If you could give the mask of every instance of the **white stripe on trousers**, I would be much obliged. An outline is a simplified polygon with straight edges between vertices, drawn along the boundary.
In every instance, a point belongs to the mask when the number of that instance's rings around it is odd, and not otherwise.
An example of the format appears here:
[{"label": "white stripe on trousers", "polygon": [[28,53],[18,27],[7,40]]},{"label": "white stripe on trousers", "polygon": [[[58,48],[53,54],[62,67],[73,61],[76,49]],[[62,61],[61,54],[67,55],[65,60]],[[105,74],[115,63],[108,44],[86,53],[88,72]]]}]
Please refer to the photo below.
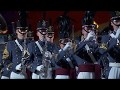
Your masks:
[{"label": "white stripe on trousers", "polygon": [[56,75],[55,79],[69,79],[69,75]]},{"label": "white stripe on trousers", "polygon": [[9,77],[3,76],[1,76],[1,79],[9,79]]},{"label": "white stripe on trousers", "polygon": [[109,73],[108,79],[120,79],[120,67],[112,67]]},{"label": "white stripe on trousers", "polygon": [[[38,75],[34,73],[32,73],[32,79],[45,79],[45,78],[41,76],[43,75]],[[52,70],[53,69],[49,68],[47,74],[47,76],[48,74],[47,79],[52,79]]]},{"label": "white stripe on trousers", "polygon": [[79,72],[78,77],[77,75],[77,79],[95,79],[95,73],[93,72]]},{"label": "white stripe on trousers", "polygon": [[24,75],[22,74],[18,74],[14,72],[11,72],[10,79],[26,79]]}]

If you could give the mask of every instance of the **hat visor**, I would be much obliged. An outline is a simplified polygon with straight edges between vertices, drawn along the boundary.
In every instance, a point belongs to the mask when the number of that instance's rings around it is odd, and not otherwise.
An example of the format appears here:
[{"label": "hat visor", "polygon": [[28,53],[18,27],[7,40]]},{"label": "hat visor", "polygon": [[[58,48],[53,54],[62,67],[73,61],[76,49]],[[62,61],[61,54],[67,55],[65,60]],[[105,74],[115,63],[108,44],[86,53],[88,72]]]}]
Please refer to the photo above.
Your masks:
[{"label": "hat visor", "polygon": [[120,16],[114,16],[116,17],[112,17],[111,20],[120,20]]},{"label": "hat visor", "polygon": [[27,30],[23,30],[19,29],[18,32],[22,34],[26,34],[27,32]]}]

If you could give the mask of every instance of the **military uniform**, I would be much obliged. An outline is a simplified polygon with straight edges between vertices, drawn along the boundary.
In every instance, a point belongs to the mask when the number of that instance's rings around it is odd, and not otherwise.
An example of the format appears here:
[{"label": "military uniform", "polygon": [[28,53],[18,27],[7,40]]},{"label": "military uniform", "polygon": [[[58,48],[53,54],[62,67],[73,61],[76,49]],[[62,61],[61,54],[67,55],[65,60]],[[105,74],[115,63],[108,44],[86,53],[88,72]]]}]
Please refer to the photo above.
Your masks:
[{"label": "military uniform", "polygon": [[74,57],[73,52],[67,51],[65,51],[61,49],[60,48],[57,59],[54,65],[55,65],[55,75],[56,75],[55,79],[76,79],[76,69],[75,68],[77,65],[75,61],[76,57]]},{"label": "military uniform", "polygon": [[[43,55],[40,50],[36,43],[35,42],[31,42],[33,43],[30,43],[28,47],[28,51],[30,52],[30,59],[29,66],[28,67],[31,72],[33,72],[34,75],[33,75],[32,79],[40,79],[40,72],[36,70],[37,66],[42,65],[42,59]],[[47,51],[50,51],[48,52],[53,53],[53,51],[57,49],[56,45],[49,42],[47,42]],[[45,43],[42,41],[38,40],[38,43],[42,46],[40,47],[44,47]],[[35,76],[36,73],[36,78]]]},{"label": "military uniform", "polygon": [[[58,18],[58,23],[60,31],[59,34],[60,41],[59,44],[60,42],[60,47],[57,59],[55,63],[55,75],[56,75],[55,79],[75,79],[76,77],[76,70],[75,68],[76,64],[74,58],[72,57],[73,53],[73,49],[68,50],[70,49],[68,49],[69,47],[72,48],[72,46],[68,44],[72,44],[71,40],[70,39],[71,31],[72,33],[71,21],[69,17],[65,15],[64,17],[64,15],[59,17]],[[65,46],[63,47],[62,49],[61,44]]]},{"label": "military uniform", "polygon": [[101,55],[99,62],[102,68],[102,73],[101,77],[104,79],[108,79],[109,71],[110,70],[109,66],[109,62],[108,55],[110,59],[111,58],[109,54],[107,52],[107,47],[109,46],[107,46],[110,38],[108,34],[103,34],[101,37],[101,41],[100,42],[102,43],[99,44],[99,48],[98,46],[100,57]]},{"label": "military uniform", "polygon": [[[28,39],[24,36],[23,36],[24,38],[17,37],[16,40],[13,40],[8,42],[3,54],[4,65],[5,64],[7,68],[7,70],[11,71],[10,78],[11,79],[24,79],[28,78],[26,72],[26,66],[25,68],[26,60],[27,56],[29,56],[29,53],[27,51],[27,44],[31,41],[27,40]],[[28,27],[27,28],[26,16],[26,12],[22,11],[24,12],[20,12],[20,14],[19,12],[20,18],[17,23],[16,31],[19,36],[19,34],[26,35]]]},{"label": "military uniform", "polygon": [[[42,20],[38,22],[37,30],[40,35],[43,35],[43,39],[42,41],[40,37],[39,40],[34,42],[30,43],[28,47],[28,51],[30,52],[30,56],[29,61],[28,68],[32,73],[32,79],[44,79],[48,78],[46,79],[50,79],[54,78],[52,76],[52,71],[50,70],[48,70],[48,73],[49,71],[51,72],[46,75],[48,75],[48,77],[44,78],[43,77],[41,73],[41,70],[36,69],[40,66],[44,67],[43,62],[45,58],[46,60],[46,56],[45,53],[49,52],[51,55],[55,52],[53,51],[57,52],[56,49],[57,51],[57,46],[55,44],[48,41],[47,41],[46,37],[45,37],[48,32],[49,28],[49,25],[47,21],[43,20]],[[50,58],[47,58],[47,60],[50,60]],[[53,68],[49,68],[47,69],[51,69]],[[51,61],[50,64],[51,66]]]},{"label": "military uniform", "polygon": [[[86,38],[80,41],[78,45],[77,50],[75,53],[77,57],[78,57],[80,58],[76,61],[78,65],[78,74],[77,79],[100,79],[101,77],[101,68],[99,64],[98,65],[98,61],[100,57],[98,53],[98,46],[97,42],[95,38],[95,32],[91,30],[93,29],[91,28],[94,28],[93,19],[94,15],[92,15],[93,13],[89,11],[88,10],[85,14],[85,17],[83,19],[83,30],[85,30],[88,34]],[[90,26],[90,29],[91,27],[90,31],[88,31]],[[88,30],[86,29],[85,28],[88,28]],[[85,24],[85,27],[84,26]]]},{"label": "military uniform", "polygon": [[[76,52],[76,55],[79,56],[79,60],[77,60],[78,67],[79,73],[84,72],[86,72],[84,73],[90,72],[90,75],[93,77],[89,78],[89,74],[88,77],[86,73],[84,76],[79,76],[79,74],[78,75],[78,79],[100,79],[101,78],[100,67],[98,64],[94,64],[94,62],[92,61],[90,56],[89,55],[87,50],[86,49],[86,45],[88,45],[90,49],[89,53],[93,53],[92,54],[97,61],[98,63],[98,61],[100,57],[101,56],[97,56],[99,55],[97,50],[98,46],[94,40],[92,41],[86,41],[88,42],[83,41],[78,44],[78,48]],[[93,75],[95,76],[92,76]]]},{"label": "military uniform", "polygon": [[116,21],[119,22],[119,15],[120,15],[118,11],[118,14],[115,10],[115,12],[111,12],[113,13],[112,16],[111,21],[114,25],[118,27],[118,28],[117,30],[113,30],[113,32],[107,35],[103,35],[102,38],[102,40],[100,52],[103,56],[103,54],[107,56],[104,57],[107,58],[109,62],[107,66],[107,69],[104,71],[107,72],[107,78],[110,79],[118,79],[120,78],[119,73],[119,58],[120,60],[119,55],[119,44],[120,34],[119,30],[120,31],[119,27],[120,26],[115,23]]},{"label": "military uniform", "polygon": [[[101,44],[99,50],[100,53],[103,58],[102,62],[104,69],[103,68],[103,73],[106,79],[108,79],[109,75],[109,73],[111,69],[112,65],[111,67],[112,63],[114,67],[114,63],[117,68],[116,64],[119,63],[119,56],[118,58],[119,52],[119,42],[118,44],[119,40],[119,39],[111,37],[108,33],[108,35],[103,35],[102,37]],[[115,74],[114,72],[113,74]]]},{"label": "military uniform", "polygon": [[[6,49],[9,56],[5,58],[4,57],[4,62],[7,67],[8,70],[11,71],[12,71],[12,73],[20,74],[22,72],[20,71],[15,69],[16,66],[21,63],[22,57],[22,52],[19,47],[15,41],[14,39],[13,41],[9,41],[7,44],[7,45]],[[16,39],[21,46],[23,46],[23,41],[25,40]],[[17,79],[22,79],[16,76],[15,78],[14,76],[10,78],[12,79],[16,78]],[[29,42],[31,41],[27,41],[27,45]]]}]

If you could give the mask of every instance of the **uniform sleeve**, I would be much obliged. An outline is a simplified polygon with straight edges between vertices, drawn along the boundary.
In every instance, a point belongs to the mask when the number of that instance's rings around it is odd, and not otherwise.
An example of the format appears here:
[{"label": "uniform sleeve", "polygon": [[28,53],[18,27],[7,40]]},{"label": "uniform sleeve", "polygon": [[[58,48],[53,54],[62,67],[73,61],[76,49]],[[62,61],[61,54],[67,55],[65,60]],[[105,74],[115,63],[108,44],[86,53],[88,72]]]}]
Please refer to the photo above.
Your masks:
[{"label": "uniform sleeve", "polygon": [[72,57],[75,61],[77,65],[80,65],[85,63],[86,61],[82,59],[78,56],[76,55],[72,55]]},{"label": "uniform sleeve", "polygon": [[66,55],[64,50],[63,52],[62,48],[61,50],[58,54],[56,62],[58,64],[62,61],[66,59]]},{"label": "uniform sleeve", "polygon": [[76,54],[81,51],[81,49],[85,46],[86,42],[82,41],[83,42],[79,42],[76,49],[76,53],[75,51]]},{"label": "uniform sleeve", "polygon": [[33,43],[29,43],[28,46],[28,51],[30,54],[29,58],[27,60],[26,65],[28,69],[32,72],[35,72],[36,68],[36,65],[34,63],[34,48],[33,44],[35,43],[31,42]]},{"label": "uniform sleeve", "polygon": [[109,46],[108,48],[109,50],[115,47],[113,46],[116,46],[117,44],[117,39],[113,38],[112,37],[109,41]]},{"label": "uniform sleeve", "polygon": [[28,69],[32,72],[35,72],[37,67],[38,66],[42,64],[42,53],[41,55],[40,51],[35,50],[38,49],[36,44],[34,42],[28,45],[28,51],[30,52],[30,56],[29,60],[30,60],[28,65]]}]

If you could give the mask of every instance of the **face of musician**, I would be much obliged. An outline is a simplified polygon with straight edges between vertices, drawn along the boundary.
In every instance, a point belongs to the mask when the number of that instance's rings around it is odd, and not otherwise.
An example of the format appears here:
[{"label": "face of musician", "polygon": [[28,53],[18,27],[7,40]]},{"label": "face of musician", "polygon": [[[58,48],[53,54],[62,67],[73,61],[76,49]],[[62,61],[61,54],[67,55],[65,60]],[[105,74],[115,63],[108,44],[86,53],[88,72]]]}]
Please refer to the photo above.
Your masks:
[{"label": "face of musician", "polygon": [[0,30],[0,34],[6,34],[8,30],[6,29],[7,30],[2,31],[4,30]]},{"label": "face of musician", "polygon": [[63,49],[65,45],[64,44],[64,39],[61,39],[59,42],[60,48]]},{"label": "face of musician", "polygon": [[59,42],[60,47],[62,50],[67,43],[68,42],[70,42],[70,39],[68,38],[63,38],[65,39],[60,39]]},{"label": "face of musician", "polygon": [[120,17],[118,18],[117,18],[113,20],[111,20],[111,25],[115,31],[119,28],[120,24]]},{"label": "face of musician", "polygon": [[45,37],[46,40],[46,32],[41,32],[37,31],[37,36],[38,36],[40,41],[43,41]]},{"label": "face of musician", "polygon": [[82,34],[84,38],[86,38],[88,34],[88,32],[83,29],[82,30]]},{"label": "face of musician", "polygon": [[82,28],[82,34],[84,38],[86,38],[89,32],[92,32],[90,31],[95,30],[95,25],[83,25]]},{"label": "face of musician", "polygon": [[46,36],[47,41],[53,43],[54,41],[54,33],[47,33]]},{"label": "face of musician", "polygon": [[27,29],[18,29],[16,30],[17,38],[22,39],[24,39],[25,36],[27,36]]}]

